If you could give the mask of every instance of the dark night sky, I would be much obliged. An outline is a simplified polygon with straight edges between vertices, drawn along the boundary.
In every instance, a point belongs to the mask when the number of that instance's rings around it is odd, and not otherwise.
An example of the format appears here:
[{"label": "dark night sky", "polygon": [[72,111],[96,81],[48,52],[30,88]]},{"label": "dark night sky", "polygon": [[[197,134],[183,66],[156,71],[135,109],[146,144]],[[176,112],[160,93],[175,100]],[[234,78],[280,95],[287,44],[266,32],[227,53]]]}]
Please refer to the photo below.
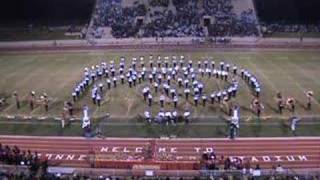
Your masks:
[{"label": "dark night sky", "polygon": [[0,21],[3,23],[11,23],[24,21],[25,22],[35,21],[43,23],[50,22],[48,23],[62,22],[66,22],[70,21],[79,20],[85,21],[89,19],[92,11],[95,0],[2,0],[0,8]]},{"label": "dark night sky", "polygon": [[274,22],[284,20],[290,23],[312,23],[320,21],[320,0],[255,0],[258,14],[260,20],[267,22]]}]

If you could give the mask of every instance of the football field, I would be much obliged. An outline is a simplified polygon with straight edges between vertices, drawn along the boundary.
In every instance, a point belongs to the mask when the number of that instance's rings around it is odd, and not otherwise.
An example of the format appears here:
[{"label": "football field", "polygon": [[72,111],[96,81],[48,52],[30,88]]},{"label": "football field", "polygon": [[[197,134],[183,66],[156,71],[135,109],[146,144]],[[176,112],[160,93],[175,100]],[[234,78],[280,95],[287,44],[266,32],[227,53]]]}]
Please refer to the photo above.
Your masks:
[{"label": "football field", "polygon": [[[209,51],[172,51],[168,52],[114,51],[62,52],[38,52],[34,53],[26,52],[4,53],[0,54],[0,98],[5,98],[6,103],[0,108],[0,113],[3,118],[10,116],[30,116],[34,118],[52,118],[61,117],[62,110],[64,101],[71,100],[71,93],[75,83],[81,80],[83,69],[106,61],[113,60],[117,63],[122,55],[129,61],[134,57],[144,56],[147,60],[149,55],[160,56],[184,55],[187,60],[192,59],[195,65],[199,61],[212,57],[217,64],[223,60],[231,64],[235,64],[239,67],[247,69],[255,75],[262,84],[262,93],[261,97],[264,108],[262,115],[262,124],[276,121],[280,119],[286,119],[293,114],[286,109],[283,115],[278,114],[276,110],[276,103],[274,99],[277,92],[282,92],[284,97],[294,97],[297,101],[295,115],[314,120],[318,119],[320,110],[320,70],[320,52],[309,50],[273,50],[253,49],[221,50],[217,49]],[[148,83],[143,83],[133,88],[129,88],[127,84],[112,89],[105,94],[102,99],[102,107],[92,106],[90,92],[75,104],[77,120],[81,118],[81,109],[84,104],[89,105],[91,114],[94,118],[98,119],[110,113],[109,123],[113,123],[117,126],[144,123],[138,118],[148,106],[143,100],[141,93],[142,89]],[[223,117],[227,117],[223,108],[216,104],[204,107],[200,104],[198,107],[192,106],[192,115],[195,119],[193,123],[204,126],[214,124],[224,123]],[[250,105],[252,97],[248,86],[240,79],[240,89],[235,101],[241,106],[241,115],[243,122],[251,122],[256,120],[255,115],[251,112]],[[30,111],[28,104],[28,96],[30,91],[35,91],[38,99],[41,93],[46,92],[49,97],[49,110],[47,114],[41,104],[37,104],[35,109]],[[228,85],[221,80],[203,78],[204,86],[211,91],[222,89]],[[306,97],[304,93],[310,89],[315,93],[311,111],[306,109]],[[22,105],[19,111],[15,105],[15,99],[11,96],[14,91],[18,92]],[[182,110],[187,102],[182,99],[177,108]],[[152,113],[159,112],[159,104],[152,107]],[[169,109],[174,106],[168,105]]]}]

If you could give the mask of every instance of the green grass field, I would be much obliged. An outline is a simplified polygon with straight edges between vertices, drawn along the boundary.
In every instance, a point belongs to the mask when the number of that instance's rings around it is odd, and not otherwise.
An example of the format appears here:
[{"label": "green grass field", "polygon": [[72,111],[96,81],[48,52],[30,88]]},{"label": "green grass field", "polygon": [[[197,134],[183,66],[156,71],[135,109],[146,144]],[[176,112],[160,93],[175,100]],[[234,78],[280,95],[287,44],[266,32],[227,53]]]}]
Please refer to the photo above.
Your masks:
[{"label": "green grass field", "polygon": [[[267,122],[271,119],[286,119],[292,114],[287,110],[281,117],[275,110],[275,104],[274,97],[277,91],[281,91],[285,97],[292,96],[298,101],[296,115],[316,118],[320,115],[320,82],[318,78],[320,74],[318,68],[320,64],[320,52],[307,50],[309,51],[278,50],[272,51],[243,49],[245,50],[223,51],[186,52],[180,51],[167,53],[152,52],[144,53],[131,51],[127,52],[122,51],[116,52],[104,51],[53,53],[17,53],[0,55],[0,98],[5,96],[7,104],[0,111],[1,116],[12,115],[39,117],[45,116],[50,117],[61,117],[63,101],[70,100],[72,87],[80,78],[84,67],[98,64],[103,59],[108,60],[112,59],[119,60],[120,55],[129,58],[143,55],[148,57],[150,53],[161,56],[182,55],[196,62],[204,57],[213,57],[217,63],[222,59],[248,69],[255,74],[262,83],[262,100],[265,107],[261,126],[252,128],[250,124],[246,125],[247,133],[243,133],[243,136],[264,136],[270,132],[267,127],[272,129],[273,125],[269,127]],[[147,108],[147,104],[143,102],[141,95],[143,84],[131,89],[126,85],[113,89],[105,94],[102,106],[98,108],[92,106],[89,97],[85,97],[80,101],[76,103],[76,116],[80,118],[82,105],[88,104],[94,117],[98,119],[108,113],[112,116],[109,121],[107,136],[113,136],[119,134],[119,136],[134,135],[146,137],[152,134],[168,134],[166,130],[153,127],[146,127],[135,118]],[[196,123],[188,128],[186,133],[180,125],[180,130],[172,130],[176,135],[184,137],[205,137],[204,133],[210,136],[219,136],[219,131],[226,132],[218,127],[225,122],[220,118],[225,116],[223,110],[217,105],[204,107],[192,107],[193,116],[197,118]],[[249,110],[249,105],[252,98],[248,88],[241,80],[240,91],[236,101],[241,105],[241,114],[244,123],[255,122],[255,115]],[[47,92],[51,100],[49,112],[45,113],[44,108],[39,105],[31,112],[26,101],[28,94],[32,89],[38,93]],[[217,90],[227,85],[223,82],[216,80],[201,79],[206,83],[206,89]],[[315,94],[312,110],[308,111],[304,108],[306,101],[304,91],[313,90]],[[17,91],[23,101],[21,110],[17,110],[12,95],[12,91]],[[19,130],[9,131],[10,128],[1,128],[0,133],[24,132],[28,134],[28,131]],[[79,135],[79,129],[72,128],[74,132],[65,133],[72,135]],[[279,130],[275,131],[275,135],[283,135],[281,126],[279,122]],[[152,112],[157,112],[160,106],[156,105],[152,107]],[[182,101],[178,108],[183,109],[186,101]],[[138,128],[132,128],[134,123],[141,123]],[[57,132],[54,126],[48,132]],[[315,131],[310,130],[310,135],[315,135]],[[9,127],[15,126],[9,123],[4,123]],[[309,134],[301,131],[302,136]],[[32,129],[39,129],[30,127]]]}]

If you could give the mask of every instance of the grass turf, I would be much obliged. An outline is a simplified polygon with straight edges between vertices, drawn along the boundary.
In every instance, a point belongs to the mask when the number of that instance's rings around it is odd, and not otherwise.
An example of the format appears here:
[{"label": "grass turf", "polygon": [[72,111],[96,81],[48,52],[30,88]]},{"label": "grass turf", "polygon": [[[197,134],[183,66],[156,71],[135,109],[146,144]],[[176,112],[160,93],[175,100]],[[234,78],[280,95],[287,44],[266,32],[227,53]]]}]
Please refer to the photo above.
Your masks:
[{"label": "grass turf", "polygon": [[[318,116],[320,111],[320,107],[319,103],[320,97],[320,81],[316,80],[320,73],[318,70],[320,63],[320,53],[316,51],[294,51],[290,50],[286,51],[265,51],[257,49],[253,51],[249,50],[222,51],[186,52],[179,51],[167,53],[165,52],[152,52],[144,54],[140,52],[107,52],[101,51],[57,53],[26,53],[4,54],[0,54],[0,95],[7,98],[8,105],[1,108],[1,115],[60,116],[62,109],[62,105],[65,100],[70,99],[71,90],[74,83],[80,80],[81,73],[84,67],[94,65],[98,63],[103,59],[114,59],[118,60],[120,56],[125,56],[128,58],[144,55],[148,57],[150,53],[163,55],[182,54],[196,62],[203,57],[213,57],[218,62],[223,59],[227,61],[248,69],[255,74],[262,83],[263,88],[262,99],[265,106],[263,116],[268,117],[282,118],[292,114],[286,111],[283,116],[279,116],[274,109],[275,104],[273,97],[277,91],[282,91],[285,96],[293,96],[298,100],[297,111],[297,115]],[[131,118],[143,112],[147,105],[141,101],[140,92],[143,85],[136,88],[130,89],[126,86],[109,91],[105,96],[103,104],[99,109],[91,105],[89,97],[85,97],[75,105],[80,110],[83,104],[89,104],[94,117],[98,117],[102,116],[106,113],[110,113],[113,122],[123,123],[123,126],[107,126],[111,130],[106,134],[109,136],[123,132],[128,135],[146,136],[152,134],[162,134],[157,132],[149,133],[153,128],[138,129],[133,126],[126,127],[126,123],[132,122]],[[202,119],[198,121],[212,123],[212,126],[216,127],[215,123],[220,121],[219,116],[224,115],[219,106],[208,106],[204,108],[200,106],[197,108],[193,108],[193,115]],[[49,112],[45,113],[43,108],[39,105],[31,112],[26,103],[27,95],[32,89],[38,93],[47,92],[51,99]],[[255,116],[248,109],[251,97],[248,89],[241,80],[241,89],[237,98],[237,101],[242,107],[241,113],[245,120]],[[190,125],[196,130],[181,135],[188,137],[193,137],[197,135],[206,134],[210,136],[217,136],[209,125]],[[315,94],[315,99],[312,110],[308,111],[303,108],[306,100],[304,91],[309,89],[313,90]],[[225,86],[225,83],[215,80],[205,80],[207,88],[216,90]],[[17,111],[11,93],[17,90],[22,100],[25,100],[22,104],[22,108]],[[47,128],[49,132],[59,132],[55,127]],[[152,110],[155,112],[160,108],[154,106]],[[184,102],[178,107],[182,110],[184,106]],[[71,128],[77,134],[79,134],[79,130]],[[77,111],[79,117],[81,111]],[[245,128],[249,132],[251,128]],[[198,129],[203,132],[199,134]],[[264,121],[261,126],[264,128]],[[14,133],[20,130],[13,130]],[[274,133],[280,136],[281,133]]]},{"label": "grass turf", "polygon": [[[142,124],[143,123],[131,124],[119,124],[115,125],[111,123],[95,123],[92,129],[93,135],[96,133],[96,129],[99,127],[102,136],[109,137],[154,137],[169,136],[173,137],[196,138],[224,137],[228,137],[228,127],[227,123],[201,125],[197,124],[181,124],[174,126]],[[51,136],[79,136],[83,135],[83,131],[79,122],[74,122],[72,123],[64,129],[62,129],[59,122],[55,121],[29,122],[5,121],[1,121],[0,134],[17,135],[22,135]],[[289,123],[278,119],[275,123],[265,123],[257,121],[246,123],[241,123],[239,137],[277,137],[281,136],[286,137],[295,136],[290,129]],[[304,123],[298,125],[295,135],[302,136],[319,136],[320,123]]]}]

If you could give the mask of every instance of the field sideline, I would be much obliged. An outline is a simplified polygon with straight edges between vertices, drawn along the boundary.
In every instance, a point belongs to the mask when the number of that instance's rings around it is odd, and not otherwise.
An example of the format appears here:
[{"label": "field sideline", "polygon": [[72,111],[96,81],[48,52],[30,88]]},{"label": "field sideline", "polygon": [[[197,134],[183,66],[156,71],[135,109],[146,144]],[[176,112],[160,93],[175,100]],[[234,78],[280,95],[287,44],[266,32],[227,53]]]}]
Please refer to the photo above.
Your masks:
[{"label": "field sideline", "polygon": [[[54,117],[60,117],[62,110],[62,105],[64,101],[70,99],[72,87],[80,79],[83,68],[87,66],[98,64],[103,59],[109,60],[112,59],[119,60],[120,55],[129,58],[143,56],[147,57],[151,54],[164,56],[179,55],[183,55],[188,58],[192,59],[195,63],[205,57],[213,57],[216,63],[223,59],[227,62],[249,69],[262,83],[262,100],[265,106],[263,116],[265,119],[276,118],[286,118],[292,114],[287,111],[281,117],[275,111],[275,104],[274,97],[277,91],[281,91],[285,97],[292,96],[296,98],[298,102],[297,107],[297,115],[312,117],[318,118],[320,110],[320,81],[316,78],[320,76],[318,68],[320,64],[320,52],[308,50],[309,51],[298,50],[294,51],[290,50],[286,50],[264,51],[260,49],[253,51],[244,49],[243,51],[219,51],[217,50],[201,52],[185,52],[181,51],[166,53],[151,52],[145,53],[131,51],[127,52],[119,51],[100,51],[57,53],[52,52],[40,53],[24,53],[0,54],[0,76],[3,77],[0,81],[0,97],[7,97],[8,104],[4,107],[2,107],[0,112],[2,116],[11,115],[15,115],[39,117],[45,116]],[[111,114],[111,121],[119,123],[130,123],[131,119],[142,113],[147,106],[145,103],[141,103],[140,91],[143,85],[135,89],[130,89],[125,84],[123,88],[118,88],[107,93],[101,108],[92,107],[89,97],[84,98],[75,105],[80,110],[83,104],[89,104],[93,113],[94,118],[103,116],[107,113]],[[23,102],[21,110],[17,110],[15,106],[14,99],[10,96],[15,89],[19,93],[22,100],[26,99],[29,91],[33,90],[38,93],[47,92],[51,100],[49,114],[45,113],[44,108],[39,106],[30,112],[27,102]],[[205,108],[201,107],[193,108],[193,116],[201,119],[198,122],[214,123],[220,119],[224,114],[219,106],[206,106]],[[241,113],[245,120],[253,119],[254,115],[250,112],[249,107],[251,96],[247,87],[241,80],[241,86],[237,101],[242,107]],[[315,100],[311,111],[304,110],[306,99],[304,93],[307,90],[313,90],[315,94]],[[203,80],[210,89],[217,89],[225,86],[222,81],[209,81]],[[80,111],[78,111],[76,116],[80,117]],[[159,111],[156,107],[152,111]],[[218,119],[213,122],[212,119]],[[183,107],[182,103],[179,108]]]}]

